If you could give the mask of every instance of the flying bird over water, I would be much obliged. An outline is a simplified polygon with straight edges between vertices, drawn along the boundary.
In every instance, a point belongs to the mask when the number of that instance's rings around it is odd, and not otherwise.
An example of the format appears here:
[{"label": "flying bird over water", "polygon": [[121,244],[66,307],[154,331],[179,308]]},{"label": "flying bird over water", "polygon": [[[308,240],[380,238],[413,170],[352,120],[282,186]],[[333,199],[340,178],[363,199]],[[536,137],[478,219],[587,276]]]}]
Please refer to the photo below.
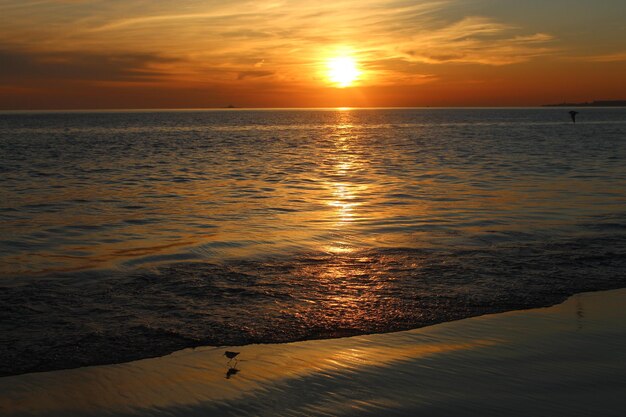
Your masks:
[{"label": "flying bird over water", "polygon": [[572,119],[573,123],[576,123],[576,115],[579,113],[576,111],[570,111],[569,113]]}]

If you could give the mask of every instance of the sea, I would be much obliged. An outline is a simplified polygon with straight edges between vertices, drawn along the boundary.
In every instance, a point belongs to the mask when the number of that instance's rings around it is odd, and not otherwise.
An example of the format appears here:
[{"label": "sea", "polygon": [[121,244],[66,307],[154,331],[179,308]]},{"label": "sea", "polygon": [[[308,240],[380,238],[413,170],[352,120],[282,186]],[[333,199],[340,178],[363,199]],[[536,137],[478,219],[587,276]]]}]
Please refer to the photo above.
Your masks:
[{"label": "sea", "polygon": [[626,108],[584,108],[573,123],[566,108],[341,109],[19,112],[0,112],[0,376],[125,361],[163,355],[188,347],[277,343],[397,331],[489,313],[555,304],[578,292],[626,287]]}]

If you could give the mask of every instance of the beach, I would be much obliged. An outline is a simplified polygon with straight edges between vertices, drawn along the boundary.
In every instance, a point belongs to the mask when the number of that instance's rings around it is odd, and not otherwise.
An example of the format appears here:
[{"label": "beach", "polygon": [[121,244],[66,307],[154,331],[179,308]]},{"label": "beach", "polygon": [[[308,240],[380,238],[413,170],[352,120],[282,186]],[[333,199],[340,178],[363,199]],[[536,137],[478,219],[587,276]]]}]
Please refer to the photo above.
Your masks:
[{"label": "beach", "polygon": [[[0,413],[4,416],[198,416],[259,415],[296,416],[300,415],[489,416],[621,416],[626,405],[626,312],[626,289],[579,294],[553,307],[488,315],[402,332],[280,344],[265,344],[236,347],[205,347],[182,350],[163,357],[127,363],[0,378]],[[222,355],[227,350],[240,352],[237,362],[229,360]]]},{"label": "beach", "polygon": [[626,41],[626,1],[557,0],[546,2],[438,0],[422,1],[373,0],[320,2],[288,1],[0,0],[0,215],[0,417],[374,416],[475,417],[626,416]]}]

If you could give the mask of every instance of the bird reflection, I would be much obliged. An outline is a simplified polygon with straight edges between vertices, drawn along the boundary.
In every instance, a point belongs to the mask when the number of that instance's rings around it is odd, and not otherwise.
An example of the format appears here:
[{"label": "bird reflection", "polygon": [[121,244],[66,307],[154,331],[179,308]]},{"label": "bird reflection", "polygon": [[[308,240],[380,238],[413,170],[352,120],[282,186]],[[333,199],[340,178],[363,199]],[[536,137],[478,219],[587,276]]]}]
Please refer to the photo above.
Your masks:
[{"label": "bird reflection", "polygon": [[225,378],[228,379],[237,374],[240,370],[236,368],[236,364],[235,367],[231,367],[227,370]]}]

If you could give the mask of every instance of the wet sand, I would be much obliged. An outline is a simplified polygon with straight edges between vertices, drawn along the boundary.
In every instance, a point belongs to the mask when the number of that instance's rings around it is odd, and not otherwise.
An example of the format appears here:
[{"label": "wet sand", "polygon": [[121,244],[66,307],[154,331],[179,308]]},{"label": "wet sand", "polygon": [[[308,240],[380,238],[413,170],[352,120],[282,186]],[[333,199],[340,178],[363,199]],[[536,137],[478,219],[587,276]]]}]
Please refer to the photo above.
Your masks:
[{"label": "wet sand", "polygon": [[[127,363],[0,378],[0,416],[106,416],[307,415],[547,416],[622,416],[626,402],[626,289],[575,295],[559,306],[477,317],[404,332],[273,345],[188,349],[163,357]],[[223,352],[228,349],[241,352],[237,363],[231,362],[230,370]]]}]

